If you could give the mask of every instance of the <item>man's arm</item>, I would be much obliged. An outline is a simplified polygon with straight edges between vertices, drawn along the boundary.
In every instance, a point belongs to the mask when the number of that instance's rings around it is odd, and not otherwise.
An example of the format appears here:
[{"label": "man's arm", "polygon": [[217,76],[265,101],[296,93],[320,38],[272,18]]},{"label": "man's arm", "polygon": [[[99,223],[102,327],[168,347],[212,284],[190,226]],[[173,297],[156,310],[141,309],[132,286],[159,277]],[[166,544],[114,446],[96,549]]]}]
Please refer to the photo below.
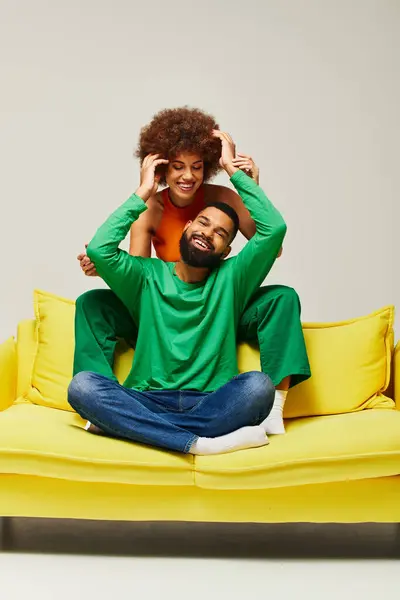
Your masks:
[{"label": "man's arm", "polygon": [[141,291],[144,277],[143,266],[143,258],[132,256],[119,248],[119,244],[124,240],[131,226],[147,208],[145,202],[154,194],[158,187],[159,179],[155,174],[155,170],[158,165],[167,163],[168,161],[157,158],[157,155],[149,155],[144,159],[141,171],[141,183],[137,191],[121,206],[114,212],[98,230],[88,246],[87,251],[88,258],[96,265],[97,272],[122,301],[130,308],[136,301]]},{"label": "man's arm", "polygon": [[260,187],[247,175],[241,171],[235,165],[235,145],[229,134],[214,130],[213,135],[221,140],[222,147],[220,163],[231,178],[232,182],[255,223],[256,231],[254,235],[239,254],[228,261],[232,269],[239,306],[244,307],[266,277],[277,257],[286,233],[286,224],[281,214],[268,199]]},{"label": "man's arm", "polygon": [[282,216],[269,200],[261,188],[250,178],[241,171],[237,171],[231,175],[231,181],[237,190],[256,225],[256,232],[237,256],[232,258],[233,274],[240,305],[244,307],[253,294],[262,283],[269,272],[279,253],[286,233],[286,224]]},{"label": "man's arm", "polygon": [[[238,215],[239,219],[239,229],[243,236],[248,240],[255,234],[256,230],[255,222],[251,217],[240,196],[233,190],[224,186],[213,186],[213,188],[217,188],[217,195],[219,200],[228,204],[234,208]],[[255,174],[254,176],[247,173],[258,185],[259,170],[251,157],[247,157],[247,155],[238,155],[241,156],[246,156],[246,160],[243,162],[234,161],[233,165],[238,166],[241,170],[245,170],[242,165],[248,166]],[[277,257],[281,257],[283,250],[282,246],[277,256]]]},{"label": "man's arm", "polygon": [[239,230],[248,241],[255,233],[256,229],[255,224],[243,202],[239,195],[233,189],[220,185],[212,185],[209,195],[210,195],[210,201],[218,201],[223,202],[231,206],[237,212],[239,219]]},{"label": "man's arm", "polygon": [[134,194],[111,215],[97,231],[87,248],[87,257],[95,264],[98,275],[103,279],[114,293],[128,306],[138,299],[144,278],[142,261],[138,257],[134,257],[119,248],[120,243],[124,240],[133,222],[137,220],[142,212],[146,211],[146,204],[138,195]]}]

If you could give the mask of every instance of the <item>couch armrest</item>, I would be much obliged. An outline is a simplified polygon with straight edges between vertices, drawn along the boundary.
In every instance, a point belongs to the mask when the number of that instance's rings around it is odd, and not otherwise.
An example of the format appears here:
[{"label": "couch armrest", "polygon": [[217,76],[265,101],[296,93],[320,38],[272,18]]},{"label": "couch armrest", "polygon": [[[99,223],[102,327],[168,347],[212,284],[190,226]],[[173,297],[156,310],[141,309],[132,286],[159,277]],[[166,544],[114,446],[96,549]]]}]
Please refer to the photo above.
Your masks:
[{"label": "couch armrest", "polygon": [[12,405],[16,398],[17,374],[17,361],[16,344],[14,338],[11,337],[0,345],[0,411],[3,411]]},{"label": "couch armrest", "polygon": [[393,370],[392,368],[393,376],[393,381],[394,401],[395,399],[397,409],[400,410],[400,340],[396,346],[394,350],[393,359]]}]

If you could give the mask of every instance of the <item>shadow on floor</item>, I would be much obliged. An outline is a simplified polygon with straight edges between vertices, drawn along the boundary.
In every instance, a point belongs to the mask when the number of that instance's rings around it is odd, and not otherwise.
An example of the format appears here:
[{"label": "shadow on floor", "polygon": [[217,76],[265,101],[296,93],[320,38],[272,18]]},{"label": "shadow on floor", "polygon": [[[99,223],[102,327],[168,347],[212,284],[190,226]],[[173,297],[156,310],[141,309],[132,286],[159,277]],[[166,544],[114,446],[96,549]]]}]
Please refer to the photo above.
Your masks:
[{"label": "shadow on floor", "polygon": [[23,518],[10,518],[5,521],[3,550],[10,552],[52,553],[118,556],[165,557],[252,558],[390,558],[399,556],[399,526],[394,524],[223,524],[172,522],[116,522]]}]

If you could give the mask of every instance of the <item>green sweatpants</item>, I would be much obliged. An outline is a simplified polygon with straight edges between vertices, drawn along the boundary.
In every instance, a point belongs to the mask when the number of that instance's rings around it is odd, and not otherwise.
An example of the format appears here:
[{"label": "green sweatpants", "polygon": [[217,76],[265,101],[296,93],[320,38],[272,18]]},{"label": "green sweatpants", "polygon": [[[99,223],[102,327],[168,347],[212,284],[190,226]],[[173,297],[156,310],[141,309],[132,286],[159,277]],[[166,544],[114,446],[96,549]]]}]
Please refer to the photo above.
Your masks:
[{"label": "green sweatpants", "polygon": [[[289,375],[291,387],[309,378],[311,374],[300,319],[300,302],[297,294],[292,288],[279,285],[261,287],[252,298],[242,315],[238,331],[238,341],[245,341],[259,345],[262,371],[270,376],[275,386]],[[116,380],[112,370],[116,343],[121,337],[134,347],[137,334],[137,327],[125,306],[111,290],[91,290],[78,297],[76,304],[75,329],[75,349],[73,375],[83,371],[91,371]]]}]

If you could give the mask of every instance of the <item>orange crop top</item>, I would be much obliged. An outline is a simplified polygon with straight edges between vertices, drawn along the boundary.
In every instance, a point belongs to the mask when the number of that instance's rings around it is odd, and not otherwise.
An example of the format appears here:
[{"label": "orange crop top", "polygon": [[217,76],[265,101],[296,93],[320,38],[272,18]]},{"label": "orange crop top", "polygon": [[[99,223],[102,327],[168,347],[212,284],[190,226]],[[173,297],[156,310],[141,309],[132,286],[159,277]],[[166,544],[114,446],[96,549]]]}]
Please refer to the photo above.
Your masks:
[{"label": "orange crop top", "polygon": [[152,240],[157,256],[165,262],[174,262],[180,260],[179,242],[185,225],[189,220],[193,220],[201,210],[205,207],[204,196],[204,188],[202,184],[197,192],[193,201],[190,205],[181,208],[174,205],[170,200],[168,187],[161,192],[164,206],[161,221]]}]

